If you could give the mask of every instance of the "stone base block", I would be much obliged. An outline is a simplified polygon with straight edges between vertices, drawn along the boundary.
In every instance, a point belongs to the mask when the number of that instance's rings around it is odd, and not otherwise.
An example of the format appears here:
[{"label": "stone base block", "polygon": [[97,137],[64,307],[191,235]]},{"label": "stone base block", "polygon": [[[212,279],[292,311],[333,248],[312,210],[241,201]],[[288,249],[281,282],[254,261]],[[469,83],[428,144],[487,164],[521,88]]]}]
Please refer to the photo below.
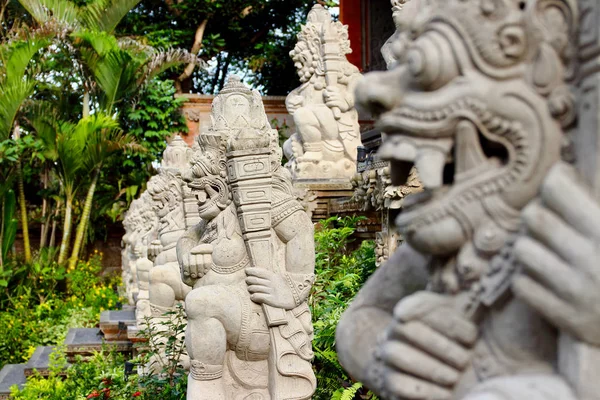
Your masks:
[{"label": "stone base block", "polygon": [[[27,377],[35,374],[35,370],[40,375],[44,377],[49,376],[50,372],[50,355],[55,351],[55,347],[47,346],[38,346],[35,351],[27,363],[24,372],[25,376]],[[59,372],[59,375],[66,376],[66,368]]]},{"label": "stone base block", "polygon": [[127,327],[132,326],[136,324],[135,310],[124,310],[112,311],[102,311],[100,318],[100,329],[103,333],[106,341],[118,341],[127,340]]},{"label": "stone base block", "polygon": [[103,339],[102,332],[97,328],[72,328],[69,331],[65,340],[67,358],[69,362],[74,362],[76,356],[80,354],[84,359],[90,356],[95,352],[101,351],[103,348],[114,351],[131,354],[132,350],[132,344],[129,340],[113,341],[107,341]]},{"label": "stone base block", "polygon": [[20,389],[25,385],[26,379],[24,372],[27,364],[7,364],[0,371],[0,400],[9,399],[10,393],[10,389],[13,385],[17,385]]}]

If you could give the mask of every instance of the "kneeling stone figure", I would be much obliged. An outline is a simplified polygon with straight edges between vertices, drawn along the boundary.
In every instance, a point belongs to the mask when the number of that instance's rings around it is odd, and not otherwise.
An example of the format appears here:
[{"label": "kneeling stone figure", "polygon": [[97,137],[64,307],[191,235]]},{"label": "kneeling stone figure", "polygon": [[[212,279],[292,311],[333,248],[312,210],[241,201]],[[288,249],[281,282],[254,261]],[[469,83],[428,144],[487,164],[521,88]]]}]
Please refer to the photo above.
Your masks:
[{"label": "kneeling stone figure", "polygon": [[[191,361],[187,395],[190,400],[248,399],[259,400],[310,399],[316,387],[316,380],[312,370],[312,326],[307,301],[314,279],[314,243],[312,222],[292,193],[290,173],[281,167],[282,151],[278,144],[277,132],[270,127],[258,92],[249,90],[233,75],[214,101],[212,107],[212,127],[197,138],[201,150],[195,153],[183,178],[198,198],[198,210],[202,221],[184,234],[177,244],[177,254],[183,281],[194,288],[186,298],[187,325],[186,344]],[[247,176],[248,190],[239,190]]]}]

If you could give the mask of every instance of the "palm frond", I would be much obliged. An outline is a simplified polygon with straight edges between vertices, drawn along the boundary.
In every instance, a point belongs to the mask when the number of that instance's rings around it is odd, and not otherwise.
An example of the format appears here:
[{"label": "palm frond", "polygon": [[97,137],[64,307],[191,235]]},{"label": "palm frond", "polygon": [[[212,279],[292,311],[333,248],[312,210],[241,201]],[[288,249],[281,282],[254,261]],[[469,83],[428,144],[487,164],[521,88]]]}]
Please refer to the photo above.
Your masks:
[{"label": "palm frond", "polygon": [[25,76],[22,80],[11,80],[0,85],[0,141],[8,139],[12,130],[17,115],[22,106],[23,102],[32,94],[35,86],[35,82]]},{"label": "palm frond", "polygon": [[39,25],[43,25],[53,20],[58,22],[60,25],[73,27],[78,25],[80,10],[75,4],[67,0],[18,0],[21,5],[28,11]]},{"label": "palm frond", "polygon": [[3,66],[1,70],[0,79],[8,81],[12,79],[16,81],[21,80],[27,69],[30,65],[31,60],[38,51],[50,44],[50,40],[44,36],[32,35],[26,39],[17,41],[12,43],[1,51],[3,62]]},{"label": "palm frond", "polygon": [[87,28],[98,31],[102,31],[111,33],[128,12],[137,6],[141,0],[97,0],[87,6],[81,16],[81,19]]},{"label": "palm frond", "polygon": [[206,63],[194,54],[182,49],[170,49],[168,50],[154,54],[144,65],[138,77],[138,85],[143,86],[154,77],[172,67],[183,64],[195,64],[204,69],[208,66]]},{"label": "palm frond", "polygon": [[38,101],[28,111],[26,118],[27,121],[31,127],[37,134],[43,145],[43,153],[46,158],[55,162],[58,158],[57,141],[57,134],[59,127],[60,116],[55,104],[47,101]]},{"label": "palm frond", "polygon": [[89,30],[80,30],[70,35],[75,40],[75,44],[83,51],[89,50],[86,48],[91,48],[100,58],[111,52],[118,51],[120,48],[117,40],[114,36],[104,32],[100,32]]}]

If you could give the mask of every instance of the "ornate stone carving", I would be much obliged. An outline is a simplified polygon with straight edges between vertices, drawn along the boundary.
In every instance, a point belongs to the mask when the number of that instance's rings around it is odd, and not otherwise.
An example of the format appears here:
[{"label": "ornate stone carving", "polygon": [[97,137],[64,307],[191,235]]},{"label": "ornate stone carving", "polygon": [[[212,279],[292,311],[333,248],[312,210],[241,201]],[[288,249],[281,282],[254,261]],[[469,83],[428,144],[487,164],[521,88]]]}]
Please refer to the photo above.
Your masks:
[{"label": "ornate stone carving", "polygon": [[[124,219],[124,225],[126,232],[123,238],[124,247],[123,256],[123,280],[129,304],[134,305],[138,302],[138,296],[142,290],[142,300],[147,300],[148,292],[148,242],[152,241],[156,235],[157,221],[156,216],[151,207],[152,200],[147,193],[143,193],[140,198],[133,201]],[[143,267],[138,272],[138,266]]]},{"label": "ornate stone carving", "polygon": [[315,5],[308,15],[308,20],[298,37],[298,43],[290,54],[296,66],[302,85],[290,93],[285,101],[288,112],[293,116],[297,131],[284,144],[286,156],[290,161],[287,166],[292,172],[294,179],[329,179],[333,178],[348,179],[352,177],[356,168],[356,148],[361,145],[357,111],[354,107],[354,89],[361,76],[357,68],[347,61],[346,54],[351,52],[348,36],[347,27],[338,22],[333,22],[330,13],[320,5]]},{"label": "ornate stone carving", "polygon": [[363,172],[356,174],[352,181],[353,186],[355,190],[353,198],[364,210],[400,209],[404,198],[408,195],[420,192],[422,188],[415,170],[412,171],[406,184],[402,185],[393,185],[391,180],[389,162],[381,162],[373,165]]},{"label": "ornate stone carving", "polygon": [[[152,207],[158,218],[158,232],[157,239],[151,243],[150,249],[154,259],[154,267],[149,272],[149,291],[148,306],[143,309],[138,308],[136,315],[138,327],[142,326],[146,317],[150,317],[150,322],[158,330],[164,329],[163,321],[170,317],[163,315],[169,311],[173,311],[177,304],[184,301],[191,288],[182,282],[177,260],[176,245],[179,238],[183,235],[187,228],[183,186],[181,175],[182,170],[187,167],[192,151],[179,135],[175,135],[171,140],[164,152],[159,173],[151,178],[147,186],[147,192],[152,200]],[[153,359],[150,366],[151,370],[157,372],[161,364],[158,360]],[[184,367],[188,366],[186,357],[182,357]]]},{"label": "ornate stone carving", "polygon": [[566,82],[571,78],[575,36],[579,14],[576,0],[421,0],[404,4],[411,14],[406,20],[398,14],[396,22],[400,28],[390,47],[397,64],[391,71],[369,74],[357,90],[357,101],[378,115],[377,127],[388,134],[380,150],[380,155],[391,160],[391,177],[394,185],[405,182],[413,163],[426,190],[406,198],[396,223],[406,241],[363,288],[340,322],[337,335],[340,360],[353,376],[367,384],[385,399],[560,399],[593,398],[583,360],[598,360],[600,315],[598,289],[600,278],[596,254],[600,208],[584,189],[572,169],[560,162],[565,132],[574,121],[574,99]]},{"label": "ornate stone carving", "polygon": [[194,288],[186,299],[188,322],[186,341],[192,364],[188,381],[188,399],[310,399],[316,385],[310,362],[313,355],[311,347],[312,329],[309,310],[306,301],[314,279],[314,248],[312,223],[293,194],[290,173],[280,165],[281,154],[276,131],[270,127],[258,92],[247,89],[236,76],[231,78],[212,104],[212,128],[197,138],[200,151],[195,154],[184,177],[198,198],[198,209],[202,221],[187,232],[178,242],[177,251],[183,280]]}]

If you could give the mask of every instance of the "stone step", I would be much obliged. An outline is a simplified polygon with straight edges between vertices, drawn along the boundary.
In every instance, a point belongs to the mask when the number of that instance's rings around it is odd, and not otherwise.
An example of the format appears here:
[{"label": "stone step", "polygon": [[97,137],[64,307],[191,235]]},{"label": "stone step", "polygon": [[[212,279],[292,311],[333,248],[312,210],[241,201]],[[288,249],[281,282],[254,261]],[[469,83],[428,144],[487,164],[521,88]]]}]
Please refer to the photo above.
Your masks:
[{"label": "stone step", "polygon": [[[41,376],[45,377],[49,376],[50,372],[50,355],[55,351],[55,347],[49,346],[38,346],[33,354],[27,363],[25,368],[24,373],[26,377],[33,375],[36,370]],[[66,375],[66,369],[70,365],[67,365],[63,370],[58,373],[58,375],[62,376]]]},{"label": "stone step", "polygon": [[100,329],[104,334],[104,338],[108,341],[118,341],[127,340],[127,327],[136,325],[135,310],[128,309],[130,310],[111,310],[102,312],[100,318]]},{"label": "stone step", "polygon": [[77,354],[85,358],[90,356],[95,352],[101,351],[104,347],[108,350],[112,350],[118,352],[131,354],[133,345],[129,340],[106,341],[103,337],[101,330],[97,328],[71,328],[69,331],[65,340],[67,358],[70,363],[74,362]]},{"label": "stone step", "polygon": [[7,364],[0,371],[0,400],[9,399],[10,393],[10,387],[14,385],[18,385],[19,389],[22,389],[26,381],[26,379],[24,371],[26,367],[26,364]]}]

